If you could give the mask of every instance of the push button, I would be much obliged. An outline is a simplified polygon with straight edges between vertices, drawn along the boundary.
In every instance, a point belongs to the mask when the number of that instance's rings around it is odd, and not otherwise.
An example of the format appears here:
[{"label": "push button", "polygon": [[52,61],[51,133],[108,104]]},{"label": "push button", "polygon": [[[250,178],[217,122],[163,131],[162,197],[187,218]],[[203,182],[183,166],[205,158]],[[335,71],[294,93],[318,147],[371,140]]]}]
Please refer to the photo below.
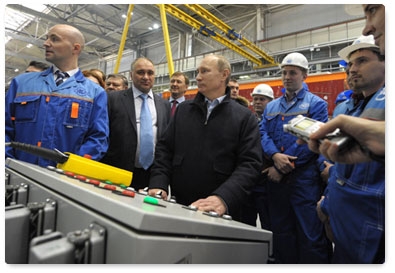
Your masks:
[{"label": "push button", "polygon": [[197,207],[192,205],[188,205],[190,206],[182,206],[183,208],[194,211],[197,211]]},{"label": "push button", "polygon": [[230,215],[224,214],[222,217],[223,219],[228,220],[232,220],[232,217]]},{"label": "push button", "polygon": [[215,218],[219,217],[219,214],[214,211],[208,211],[210,212],[205,212],[202,214],[207,215],[213,217],[217,217]]},{"label": "push button", "polygon": [[143,203],[147,203],[153,205],[164,207],[167,207],[164,205],[160,204],[158,199],[150,196],[146,196],[143,201],[145,202]]}]

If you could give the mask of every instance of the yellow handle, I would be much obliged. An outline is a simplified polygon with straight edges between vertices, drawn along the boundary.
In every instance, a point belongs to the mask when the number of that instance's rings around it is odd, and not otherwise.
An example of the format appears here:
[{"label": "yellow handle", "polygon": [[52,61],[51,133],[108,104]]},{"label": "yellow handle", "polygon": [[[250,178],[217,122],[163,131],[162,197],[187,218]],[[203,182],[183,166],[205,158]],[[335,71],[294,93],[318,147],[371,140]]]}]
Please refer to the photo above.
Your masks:
[{"label": "yellow handle", "polygon": [[91,178],[103,181],[107,180],[119,185],[122,184],[126,186],[130,186],[133,177],[133,173],[122,169],[118,168],[99,162],[70,153],[66,153],[69,157],[65,163],[61,163],[57,164],[57,168],[67,171],[72,172],[76,174],[86,176],[87,178]]}]

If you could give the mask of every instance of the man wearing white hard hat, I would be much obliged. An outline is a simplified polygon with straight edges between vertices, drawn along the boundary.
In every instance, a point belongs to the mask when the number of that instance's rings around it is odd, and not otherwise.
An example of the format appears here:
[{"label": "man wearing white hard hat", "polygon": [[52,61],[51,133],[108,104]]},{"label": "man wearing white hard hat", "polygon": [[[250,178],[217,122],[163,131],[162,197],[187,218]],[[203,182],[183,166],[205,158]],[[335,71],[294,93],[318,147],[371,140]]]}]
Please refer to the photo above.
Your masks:
[{"label": "man wearing white hard hat", "polygon": [[[259,217],[259,221],[261,225],[261,228],[265,229],[270,230],[270,226],[268,209],[267,202],[267,188],[266,184],[267,176],[261,174],[256,184],[251,191],[250,196],[243,207],[241,222],[254,226],[256,226],[257,220],[258,215]],[[251,94],[252,100],[253,98],[252,104],[258,123],[260,123],[265,108],[268,103],[274,99],[273,89],[268,84],[258,84],[253,90]],[[261,168],[264,169],[265,167]]]},{"label": "man wearing white hard hat", "polygon": [[252,100],[253,98],[252,104],[254,111],[258,121],[260,122],[262,118],[262,115],[265,109],[267,104],[274,99],[273,91],[271,87],[269,85],[265,84],[259,84],[254,88],[252,93],[251,94]]},{"label": "man wearing white hard hat", "polygon": [[[372,83],[375,81],[360,81],[362,80],[355,81],[356,77],[354,76],[355,72],[350,73],[350,68],[348,65],[346,70],[347,78],[347,82],[350,87],[352,96],[348,97],[346,102],[344,102],[340,105],[336,106],[333,112],[333,118],[340,114],[353,115],[358,115],[358,113],[353,114],[356,110],[360,111],[361,107],[361,100],[363,100],[365,96],[362,91],[367,95],[371,93],[377,91],[377,87],[374,83],[373,88],[367,86],[366,83]],[[339,56],[344,59],[348,64],[350,55],[358,50],[363,50],[367,49],[378,54],[379,48],[375,43],[373,35],[366,36],[362,35],[354,41],[351,45],[344,48],[338,52]],[[363,74],[362,79],[369,79],[368,77],[372,76],[380,81],[385,77],[380,71],[379,74],[371,73],[368,75]],[[337,97],[335,104],[338,100]],[[378,70],[372,72],[378,72]],[[341,95],[342,93],[338,94]]]},{"label": "man wearing white hard hat", "polygon": [[271,166],[264,170],[268,177],[267,185],[268,191],[268,203],[271,229],[273,233],[273,246],[274,258],[277,263],[328,263],[330,259],[330,244],[324,232],[324,224],[319,220],[316,210],[316,204],[320,199],[322,193],[320,171],[316,163],[318,155],[308,149],[307,144],[297,144],[297,137],[283,131],[283,125],[298,115],[306,116],[325,123],[328,119],[327,102],[310,92],[303,84],[307,77],[309,65],[305,55],[295,52],[287,55],[280,64],[283,85],[285,89],[285,94],[269,103],[264,111],[260,125],[262,147],[266,161],[271,162]]},{"label": "man wearing white hard hat", "polygon": [[[346,116],[341,116],[330,121],[328,125],[323,126],[313,134],[311,139],[309,142],[309,146],[313,151],[322,153],[330,156],[333,161],[353,163],[362,162],[373,160],[370,155],[358,149],[358,144],[352,154],[341,153],[336,145],[332,144],[328,141],[324,141],[326,145],[318,145],[321,143],[316,139],[331,132],[332,128],[338,128],[351,135],[359,142],[363,143],[373,151],[370,151],[378,156],[385,156],[385,142],[381,140],[385,138],[385,121],[378,121],[376,126],[371,126],[376,122],[366,122],[366,120],[362,120],[358,123],[362,124],[360,128],[352,126],[348,126],[348,124],[352,125],[358,122],[358,119]],[[381,54],[385,56],[385,6],[382,4],[362,4],[362,6],[366,21],[365,27],[362,31],[362,35],[373,35],[376,45],[380,47]],[[369,129],[371,133],[372,128],[376,130],[371,134],[359,134],[360,130],[365,130]],[[362,126],[368,126],[365,128]]]},{"label": "man wearing white hard hat", "polygon": [[374,51],[380,52],[380,48],[376,45],[375,46],[375,41],[373,35],[370,35],[366,36],[362,35],[354,41],[351,45],[344,48],[338,52],[338,55],[348,63],[350,60],[350,55],[356,51],[360,49],[370,49]]},{"label": "man wearing white hard hat", "polygon": [[[331,171],[323,199],[318,203],[317,210],[321,219],[329,221],[333,236],[334,246],[333,263],[383,263],[385,259],[384,243],[385,237],[385,161],[374,160],[365,163],[349,164],[335,163],[334,171]],[[350,80],[354,90],[358,90],[364,95],[363,103],[358,105],[358,109],[350,111],[354,105],[348,108],[345,114],[380,121],[385,121],[385,63],[384,56],[380,54],[380,48],[375,44],[374,37],[370,36],[362,36],[355,40],[353,44],[339,51],[339,56],[347,60]]]}]

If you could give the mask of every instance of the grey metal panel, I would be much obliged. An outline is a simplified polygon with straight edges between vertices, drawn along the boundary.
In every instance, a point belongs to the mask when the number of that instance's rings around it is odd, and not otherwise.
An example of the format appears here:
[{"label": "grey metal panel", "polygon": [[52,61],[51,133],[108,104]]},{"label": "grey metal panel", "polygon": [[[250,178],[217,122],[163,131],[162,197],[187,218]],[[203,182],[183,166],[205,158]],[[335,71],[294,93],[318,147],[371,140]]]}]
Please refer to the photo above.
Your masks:
[{"label": "grey metal panel", "polygon": [[10,264],[27,263],[28,249],[29,227],[29,217],[30,213],[29,209],[22,205],[20,204],[6,207],[5,212],[5,234],[6,232],[5,241],[5,261]]},{"label": "grey metal panel", "polygon": [[[60,232],[50,234],[41,236],[33,239],[30,244],[29,257],[29,264],[41,264],[45,263],[50,264],[60,264],[73,263],[74,259],[73,250],[74,252],[74,245],[67,240]],[[50,239],[47,237],[52,237]]]},{"label": "grey metal panel", "polygon": [[[139,236],[134,249],[133,259],[141,263],[170,263],[190,263],[199,264],[203,263],[208,264],[234,264],[238,263],[257,264],[266,263],[268,255],[268,248],[264,245],[257,242],[216,240],[195,238],[173,238],[146,236],[144,237]],[[141,251],[147,244],[151,245],[149,252]]]},{"label": "grey metal panel", "polygon": [[160,200],[166,207],[159,207],[143,202],[144,196],[138,194],[133,198],[118,195],[108,191],[41,167],[16,160],[6,159],[7,173],[16,178],[11,180],[25,183],[29,185],[29,202],[40,202],[50,199],[55,201],[57,205],[56,231],[66,234],[78,229],[82,230],[94,223],[106,229],[106,238],[105,263],[265,263],[272,252],[272,235],[270,231],[262,230],[236,221],[210,217],[198,211],[187,210],[180,205]]},{"label": "grey metal panel", "polygon": [[53,190],[75,200],[75,202],[83,202],[84,205],[120,222],[139,230],[147,232],[155,232],[175,234],[194,235],[245,240],[251,240],[268,241],[271,237],[271,232],[255,228],[251,226],[235,221],[231,221],[220,218],[211,217],[203,214],[202,212],[188,210],[177,204],[161,201],[166,207],[161,207],[144,203],[143,200],[145,196],[138,194],[133,198],[117,195],[111,192],[80,181],[41,167],[20,161],[12,160],[7,159],[6,164],[11,168],[24,173],[27,176],[45,186],[49,187]]}]

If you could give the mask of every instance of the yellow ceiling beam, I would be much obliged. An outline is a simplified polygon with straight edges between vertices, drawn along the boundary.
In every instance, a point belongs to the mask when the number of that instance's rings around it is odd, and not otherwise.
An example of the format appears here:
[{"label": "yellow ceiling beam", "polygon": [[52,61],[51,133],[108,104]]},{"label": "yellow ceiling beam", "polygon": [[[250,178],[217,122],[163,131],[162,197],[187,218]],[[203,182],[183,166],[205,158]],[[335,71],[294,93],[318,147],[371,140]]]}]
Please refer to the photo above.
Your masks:
[{"label": "yellow ceiling beam", "polygon": [[158,4],[160,9],[161,20],[164,38],[166,55],[168,64],[169,73],[170,77],[174,72],[174,66],[173,61],[171,48],[169,35],[168,30],[168,26],[167,22],[166,13],[165,9],[164,4]]},{"label": "yellow ceiling beam", "polygon": [[202,17],[209,22],[228,35],[229,39],[238,40],[242,44],[255,53],[270,63],[270,64],[277,65],[273,57],[270,56],[252,42],[247,39],[243,37],[239,34],[234,32],[232,28],[222,21],[198,4],[185,4],[186,8],[187,7]]},{"label": "yellow ceiling beam", "polygon": [[216,32],[209,29],[202,23],[176,7],[170,4],[165,4],[164,7],[166,11],[171,15],[179,19],[197,30],[204,35],[210,37],[220,43],[224,45],[237,53],[242,56],[248,59],[259,66],[262,65],[262,61],[237,45],[229,41],[216,33]]},{"label": "yellow ceiling beam", "polygon": [[120,44],[117,57],[115,66],[114,71],[114,73],[118,73],[123,52],[126,40],[129,27],[133,10],[134,8],[134,4],[129,4],[128,10],[127,17],[125,21],[122,36],[120,42]]}]

